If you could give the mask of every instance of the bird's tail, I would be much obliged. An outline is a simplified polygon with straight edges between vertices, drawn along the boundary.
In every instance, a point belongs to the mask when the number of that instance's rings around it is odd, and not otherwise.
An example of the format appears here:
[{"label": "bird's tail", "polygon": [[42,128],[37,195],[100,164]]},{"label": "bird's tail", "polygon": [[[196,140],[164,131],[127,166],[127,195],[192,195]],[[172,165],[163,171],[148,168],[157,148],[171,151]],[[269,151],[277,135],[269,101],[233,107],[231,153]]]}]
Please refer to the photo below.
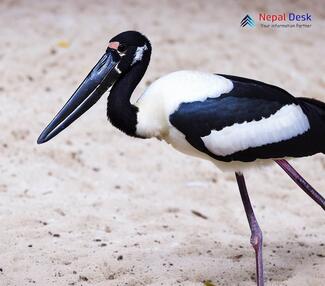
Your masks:
[{"label": "bird's tail", "polygon": [[310,123],[313,135],[315,141],[309,143],[314,145],[315,148],[317,148],[318,152],[321,152],[325,154],[325,103],[315,99],[307,98],[298,98],[299,104],[308,118]]},{"label": "bird's tail", "polygon": [[321,101],[315,99],[309,98],[299,97],[301,98],[298,98],[300,106],[301,106],[303,110],[305,110],[307,115],[311,115],[318,116],[319,120],[320,119],[322,120],[318,123],[323,123],[325,126],[325,103]]}]

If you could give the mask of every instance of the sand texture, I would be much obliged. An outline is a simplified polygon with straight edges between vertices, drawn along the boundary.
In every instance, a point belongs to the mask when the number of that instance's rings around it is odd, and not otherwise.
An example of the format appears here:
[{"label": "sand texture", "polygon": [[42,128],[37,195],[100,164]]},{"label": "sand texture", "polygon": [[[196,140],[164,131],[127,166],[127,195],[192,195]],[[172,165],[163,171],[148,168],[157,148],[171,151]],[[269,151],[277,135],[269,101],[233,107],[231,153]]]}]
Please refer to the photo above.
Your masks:
[{"label": "sand texture", "polygon": [[[50,142],[41,146],[35,145],[38,135],[72,93],[103,53],[111,37],[124,30],[135,29],[147,35],[152,42],[153,54],[149,69],[135,92],[135,98],[155,79],[172,71],[190,69],[244,76],[279,85],[296,96],[314,97],[325,101],[324,53],[325,41],[325,1],[110,1],[12,1],[2,0],[0,4],[0,208],[0,286],[47,285],[94,285],[98,286],[133,285],[201,285],[209,279],[215,286],[228,285],[254,285],[255,269],[254,252],[249,244],[250,232],[233,173],[221,173],[209,162],[180,154],[164,143],[154,139],[145,141],[129,138],[108,124],[106,117],[106,100],[105,95],[96,106],[68,129]],[[259,223],[264,233],[264,260],[267,285],[296,286],[325,286],[325,219],[323,210],[301,191],[276,164],[248,171],[245,177]],[[255,14],[261,11],[272,12],[309,11],[314,16],[310,29],[244,29],[239,26],[240,20],[248,13]],[[325,155],[317,155],[312,157],[292,160],[293,164],[315,188],[325,195]]]}]

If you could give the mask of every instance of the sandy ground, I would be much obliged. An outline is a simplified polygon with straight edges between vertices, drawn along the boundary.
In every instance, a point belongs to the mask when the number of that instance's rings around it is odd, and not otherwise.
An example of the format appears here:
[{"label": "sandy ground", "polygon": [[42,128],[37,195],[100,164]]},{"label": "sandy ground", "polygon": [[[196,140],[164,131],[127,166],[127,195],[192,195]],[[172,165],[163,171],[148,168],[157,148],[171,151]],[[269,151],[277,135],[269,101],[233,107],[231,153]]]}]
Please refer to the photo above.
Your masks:
[{"label": "sandy ground", "polygon": [[[186,1],[95,1],[2,1],[0,5],[0,130],[0,285],[203,285],[203,281],[209,280],[215,285],[254,285],[255,268],[254,255],[249,243],[250,234],[233,173],[219,173],[211,163],[182,155],[163,143],[153,140],[142,141],[126,137],[107,123],[105,98],[67,131],[47,144],[37,147],[36,140],[40,132],[71,94],[103,52],[110,38],[123,30],[138,29],[152,40],[153,50],[151,65],[136,94],[140,94],[151,81],[164,74],[181,69],[194,69],[245,76],[280,85],[296,96],[314,97],[325,100],[324,56],[325,16],[323,1],[265,1]],[[305,195],[276,165],[248,172],[245,176],[258,219],[264,232],[265,274],[269,285],[325,285],[325,233],[324,212]],[[283,30],[243,29],[238,26],[241,18],[248,13],[255,14],[262,11],[279,12],[301,11],[313,13],[312,28]],[[325,179],[325,156],[316,156],[292,161],[293,165],[324,195]],[[193,210],[205,215],[206,219],[193,215]]]}]

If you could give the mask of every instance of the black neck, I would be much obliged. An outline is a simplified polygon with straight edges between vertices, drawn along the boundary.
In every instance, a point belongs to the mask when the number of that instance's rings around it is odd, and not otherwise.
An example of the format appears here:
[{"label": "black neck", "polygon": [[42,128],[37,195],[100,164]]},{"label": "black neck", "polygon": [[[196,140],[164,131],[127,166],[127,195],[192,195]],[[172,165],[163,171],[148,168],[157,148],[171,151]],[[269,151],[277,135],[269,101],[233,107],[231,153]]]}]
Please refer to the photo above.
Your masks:
[{"label": "black neck", "polygon": [[113,86],[108,97],[107,104],[107,115],[110,122],[116,127],[128,135],[138,137],[136,134],[137,116],[138,108],[130,103],[130,98],[134,90],[142,78],[146,70],[149,63],[150,57],[144,57],[142,61],[135,64],[126,74],[121,76]]}]

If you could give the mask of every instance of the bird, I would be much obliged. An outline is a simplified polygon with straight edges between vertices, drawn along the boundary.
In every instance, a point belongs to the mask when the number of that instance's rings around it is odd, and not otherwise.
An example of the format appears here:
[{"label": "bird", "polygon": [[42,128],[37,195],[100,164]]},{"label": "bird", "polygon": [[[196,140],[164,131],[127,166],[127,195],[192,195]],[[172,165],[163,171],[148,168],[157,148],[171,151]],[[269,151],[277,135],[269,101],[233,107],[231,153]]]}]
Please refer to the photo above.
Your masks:
[{"label": "bird", "polygon": [[325,103],[311,98],[295,97],[282,88],[259,81],[232,75],[216,74],[201,71],[185,70],[175,71],[159,78],[148,87],[134,104],[130,100],[134,90],[143,77],[149,64],[152,50],[151,42],[140,32],[131,30],[120,33],[111,39],[104,54],[86,77],[67,102],[43,131],[37,141],[38,145],[47,142],[66,128],[96,103],[103,94],[108,91],[107,104],[107,116],[110,123],[127,135],[141,139],[156,138],[166,142],[182,153],[208,160],[221,170],[234,172],[251,233],[250,241],[255,251],[256,271],[256,285],[263,286],[265,282],[263,267],[262,245],[263,235],[257,220],[249,197],[243,172],[249,166],[274,162],[280,166],[300,188],[325,210],[325,199],[292,167],[286,158],[298,158],[325,152]]}]

